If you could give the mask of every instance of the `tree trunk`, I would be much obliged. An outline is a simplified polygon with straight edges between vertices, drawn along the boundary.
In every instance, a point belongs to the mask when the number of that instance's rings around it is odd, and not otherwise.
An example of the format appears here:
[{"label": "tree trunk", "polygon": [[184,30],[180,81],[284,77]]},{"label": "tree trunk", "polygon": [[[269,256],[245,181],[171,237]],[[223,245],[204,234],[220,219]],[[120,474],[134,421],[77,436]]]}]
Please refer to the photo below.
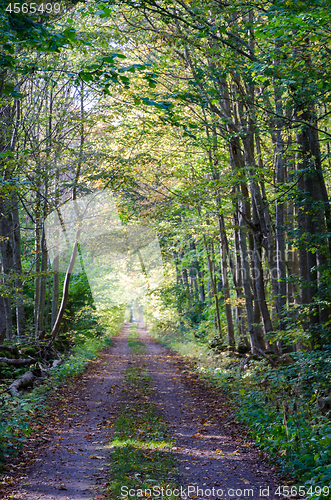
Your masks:
[{"label": "tree trunk", "polygon": [[[277,270],[278,292],[276,297],[279,320],[279,326],[281,330],[285,330],[285,325],[283,318],[284,307],[286,306],[286,268],[285,239],[284,216],[284,203],[282,199],[278,199],[276,203],[276,254]],[[283,186],[285,181],[283,156],[284,152],[284,142],[282,136],[282,124],[278,121],[277,125],[276,140],[276,177],[278,186]],[[280,103],[278,102],[281,99],[276,99],[276,111],[278,114],[282,112]],[[277,193],[279,196],[279,191]]]},{"label": "tree trunk", "polygon": [[[219,234],[220,249],[221,267],[222,278],[223,288],[224,304],[226,316],[227,323],[228,339],[229,345],[233,347],[235,346],[235,341],[234,330],[231,305],[230,290],[228,278],[227,255],[226,232],[225,234],[224,220],[223,216],[218,211],[217,216],[218,220]],[[220,200],[217,199],[218,205]]]},{"label": "tree trunk", "polygon": [[[3,197],[0,197],[0,208],[1,218],[0,223],[1,235],[0,242],[2,266],[4,277],[4,283],[6,288],[13,288],[12,277],[12,272],[14,268],[13,249],[13,232],[12,209],[8,202],[4,202]],[[6,326],[6,336],[9,341],[12,338],[13,334],[12,308],[10,296],[10,291],[8,295],[4,297],[5,320]]]},{"label": "tree trunk", "polygon": [[9,365],[18,367],[23,366],[28,364],[32,364],[36,362],[37,361],[33,358],[21,359],[22,358],[17,359],[13,359],[4,357],[0,357],[0,363],[4,363]]},{"label": "tree trunk", "polygon": [[236,262],[234,271],[235,273],[236,306],[235,310],[236,320],[240,342],[248,346],[249,344],[246,334],[245,321],[242,305],[244,299],[243,292],[242,273],[241,271],[242,267],[240,245],[239,224],[238,213],[237,209],[234,215],[234,228],[235,226],[234,234],[235,256],[235,262]]},{"label": "tree trunk", "polygon": [[197,279],[198,283],[199,299],[202,304],[204,304],[205,300],[205,299],[204,278],[199,261],[199,257],[197,253],[197,249],[194,241],[193,239],[191,245],[194,253],[196,257],[196,259],[193,264],[195,266]]},{"label": "tree trunk", "polygon": [[5,305],[5,301],[4,297],[0,296],[0,343],[1,345],[4,341],[6,337],[6,324]]},{"label": "tree trunk", "polygon": [[[254,256],[253,260],[254,268],[253,274],[254,286],[257,296],[265,334],[273,330],[269,311],[266,302],[263,276],[262,257],[262,236],[264,236],[263,241],[271,273],[274,267],[273,249],[269,247],[269,237],[270,228],[267,227],[265,216],[265,212],[266,208],[263,202],[260,189],[255,180],[257,169],[254,153],[254,136],[255,138],[254,124],[252,118],[248,118],[248,123],[245,115],[244,115],[242,106],[239,107],[241,126],[244,133],[242,139],[247,169],[250,179],[250,187],[252,206],[252,226],[254,234]],[[253,100],[253,89],[251,96]]]},{"label": "tree trunk", "polygon": [[31,371],[29,371],[26,373],[20,378],[16,380],[10,385],[8,389],[12,396],[20,397],[19,390],[25,387],[31,386],[32,385],[35,378],[35,377]]},{"label": "tree trunk", "polygon": [[210,278],[212,297],[214,297],[216,312],[216,323],[218,328],[217,328],[219,332],[220,340],[223,340],[223,333],[221,323],[219,305],[219,301],[217,291],[216,281],[214,273],[214,264],[211,259],[206,239],[205,234],[204,236],[204,244],[206,253],[207,261],[207,265],[210,277]]},{"label": "tree trunk", "polygon": [[[316,302],[318,298],[318,274],[316,268],[318,262],[319,266],[319,281],[323,276],[322,274],[325,269],[329,260],[329,253],[325,246],[321,240],[321,236],[326,235],[325,218],[325,210],[321,210],[321,201],[323,201],[323,194],[321,186],[321,182],[317,174],[318,168],[315,163],[320,161],[313,153],[318,156],[317,146],[314,143],[314,135],[311,131],[311,126],[303,126],[297,138],[301,159],[301,167],[304,173],[298,189],[303,190],[304,200],[304,220],[302,214],[299,220],[302,232],[304,230],[306,249],[300,249],[302,254],[300,265],[303,264],[303,271],[306,271],[307,291],[304,297],[309,304],[310,311],[309,318],[312,331],[313,345],[320,345],[320,338],[317,325],[321,322],[321,312]],[[309,110],[303,113],[303,120],[306,122],[312,120],[311,111]],[[306,264],[302,261],[306,258]]]},{"label": "tree trunk", "polygon": [[23,291],[22,278],[21,249],[21,239],[19,214],[16,196],[15,199],[15,205],[13,208],[13,226],[14,224],[13,232],[13,254],[14,266],[16,277],[15,282],[16,290],[16,312],[17,334],[19,338],[23,335],[24,331],[24,304]]},{"label": "tree trunk", "polygon": [[[11,276],[14,269],[14,265],[13,248],[14,244],[13,239],[14,230],[12,215],[13,208],[16,204],[13,202],[14,196],[14,185],[11,168],[6,162],[1,156],[0,167],[2,185],[10,186],[9,190],[0,189],[0,248],[4,285],[7,289],[9,293],[4,295],[4,308],[5,314],[6,336],[9,341],[13,335],[12,308],[11,297],[14,284]],[[7,74],[5,70],[0,73],[0,99],[1,97],[0,114],[1,131],[0,138],[0,154],[11,152],[15,150],[16,135],[16,131],[14,123],[15,117],[19,120],[18,109],[18,100],[13,106],[10,98],[3,96],[3,88]]]},{"label": "tree trunk", "polygon": [[74,267],[78,251],[78,245],[80,234],[80,230],[78,230],[76,234],[75,242],[74,242],[70,260],[66,273],[63,288],[62,299],[58,314],[51,333],[52,341],[57,337],[65,310],[68,298],[69,292],[69,285],[72,271]]},{"label": "tree trunk", "polygon": [[58,272],[59,266],[59,256],[57,255],[54,260],[53,262],[53,266],[54,270],[53,273],[52,294],[52,304],[51,323],[51,327],[52,329],[54,325],[58,314],[59,304],[59,270]]},{"label": "tree trunk", "polygon": [[37,318],[36,325],[36,336],[38,336],[40,331],[44,329],[44,323],[46,295],[47,268],[47,249],[46,245],[44,229],[42,230],[41,247],[41,265],[40,286],[38,302]]},{"label": "tree trunk", "polygon": [[34,292],[34,320],[35,330],[36,336],[38,333],[38,319],[39,315],[38,313],[40,293],[40,232],[40,196],[37,192],[36,208],[35,213],[35,278],[34,283],[35,287]]}]

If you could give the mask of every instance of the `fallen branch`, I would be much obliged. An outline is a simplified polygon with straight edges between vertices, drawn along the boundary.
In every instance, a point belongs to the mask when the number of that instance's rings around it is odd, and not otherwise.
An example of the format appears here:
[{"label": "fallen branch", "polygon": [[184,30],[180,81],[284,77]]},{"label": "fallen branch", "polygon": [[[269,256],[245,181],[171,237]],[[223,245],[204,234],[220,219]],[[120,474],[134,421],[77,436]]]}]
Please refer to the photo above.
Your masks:
[{"label": "fallen branch", "polygon": [[22,366],[28,364],[32,364],[36,362],[37,361],[33,358],[22,359],[22,358],[17,359],[13,359],[2,357],[0,357],[0,363],[5,363],[9,365],[20,366]]},{"label": "fallen branch", "polygon": [[62,364],[64,360],[62,359],[56,359],[58,360],[54,360],[52,363],[51,369],[55,368],[61,364]]},{"label": "fallen branch", "polygon": [[16,380],[10,385],[8,389],[11,395],[13,396],[20,397],[20,395],[18,391],[23,388],[32,385],[35,379],[35,378],[34,374],[30,371],[28,371],[20,378]]},{"label": "fallen branch", "polygon": [[275,369],[277,366],[277,364],[266,354],[260,349],[258,347],[254,346],[254,350],[267,360]]}]

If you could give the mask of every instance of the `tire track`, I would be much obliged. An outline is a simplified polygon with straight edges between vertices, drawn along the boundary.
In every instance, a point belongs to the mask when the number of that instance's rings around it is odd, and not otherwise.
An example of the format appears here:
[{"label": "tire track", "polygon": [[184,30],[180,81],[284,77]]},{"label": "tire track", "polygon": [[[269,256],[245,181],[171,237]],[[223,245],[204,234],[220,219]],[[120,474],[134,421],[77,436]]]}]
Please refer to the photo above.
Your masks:
[{"label": "tire track", "polygon": [[[165,416],[174,436],[176,446],[173,450],[180,464],[181,485],[185,494],[191,493],[191,497],[196,499],[239,498],[251,498],[256,499],[265,498],[279,500],[279,496],[274,496],[276,475],[271,466],[262,462],[255,447],[244,442],[240,435],[238,428],[228,423],[221,424],[217,416],[227,409],[222,407],[222,401],[216,409],[213,402],[208,401],[207,390],[203,391],[199,385],[194,383],[189,386],[181,368],[178,363],[179,357],[170,350],[163,347],[152,338],[145,329],[139,326],[139,338],[147,345],[148,352],[146,356],[150,374],[154,383],[153,401]],[[215,495],[209,494],[213,487]]]},{"label": "tire track", "polygon": [[107,482],[109,466],[109,430],[116,413],[117,407],[120,399],[123,376],[128,364],[130,353],[127,343],[127,339],[129,332],[129,326],[125,324],[118,336],[112,338],[113,346],[103,350],[96,361],[91,362],[87,370],[79,379],[82,383],[74,382],[67,397],[68,407],[66,411],[64,406],[59,402],[60,407],[59,411],[63,418],[59,417],[60,422],[44,449],[34,459],[34,465],[27,470],[25,477],[21,479],[18,489],[7,498],[21,500],[79,500],[97,498],[104,498],[102,492]]}]

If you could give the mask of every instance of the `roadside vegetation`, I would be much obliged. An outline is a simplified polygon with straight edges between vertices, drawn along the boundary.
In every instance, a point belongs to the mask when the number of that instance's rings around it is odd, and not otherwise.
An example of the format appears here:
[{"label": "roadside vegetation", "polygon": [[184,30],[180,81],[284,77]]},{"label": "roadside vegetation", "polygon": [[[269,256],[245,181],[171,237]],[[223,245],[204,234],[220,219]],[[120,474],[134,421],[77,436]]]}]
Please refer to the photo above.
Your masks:
[{"label": "roadside vegetation", "polygon": [[221,344],[217,338],[217,332],[202,321],[192,325],[189,314],[176,309],[176,295],[171,308],[169,299],[165,302],[154,297],[152,311],[168,319],[158,322],[153,315],[149,316],[152,333],[158,341],[176,351],[191,363],[192,368],[198,375],[226,393],[232,405],[233,413],[231,418],[245,424],[249,435],[264,454],[279,465],[281,471],[292,478],[289,487],[294,497],[300,485],[304,487],[310,498],[331,498],[331,425],[330,418],[331,398],[327,395],[331,386],[331,350],[299,351],[280,356],[271,351],[266,354],[274,364],[262,357]]},{"label": "roadside vegetation", "polygon": [[[30,436],[37,419],[47,410],[47,400],[55,389],[65,381],[70,382],[70,378],[84,371],[90,361],[96,358],[100,350],[104,347],[111,344],[111,337],[116,334],[123,321],[123,308],[117,308],[103,311],[99,314],[88,306],[84,306],[73,314],[69,323],[67,332],[63,329],[55,343],[49,348],[49,338],[39,341],[6,342],[1,346],[0,353],[4,352],[9,359],[18,359],[29,356],[33,357],[33,361],[18,368],[6,363],[0,363],[0,473],[4,461],[16,456],[23,449],[26,438]],[[8,389],[15,380],[20,380],[27,372],[32,374],[31,382],[19,391],[17,395],[10,394]]]}]

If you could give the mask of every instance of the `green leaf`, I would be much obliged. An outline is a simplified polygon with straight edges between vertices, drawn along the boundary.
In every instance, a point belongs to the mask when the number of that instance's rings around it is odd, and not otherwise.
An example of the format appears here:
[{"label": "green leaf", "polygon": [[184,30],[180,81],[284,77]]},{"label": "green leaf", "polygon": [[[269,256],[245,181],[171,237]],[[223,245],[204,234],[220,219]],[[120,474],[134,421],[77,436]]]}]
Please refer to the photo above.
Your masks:
[{"label": "green leaf", "polygon": [[64,31],[64,35],[70,40],[75,40],[76,38],[76,30],[72,28],[68,28]]},{"label": "green leaf", "polygon": [[126,56],[122,54],[118,53],[114,53],[102,58],[102,61],[111,64],[113,64],[116,57],[122,59],[126,59]]}]

